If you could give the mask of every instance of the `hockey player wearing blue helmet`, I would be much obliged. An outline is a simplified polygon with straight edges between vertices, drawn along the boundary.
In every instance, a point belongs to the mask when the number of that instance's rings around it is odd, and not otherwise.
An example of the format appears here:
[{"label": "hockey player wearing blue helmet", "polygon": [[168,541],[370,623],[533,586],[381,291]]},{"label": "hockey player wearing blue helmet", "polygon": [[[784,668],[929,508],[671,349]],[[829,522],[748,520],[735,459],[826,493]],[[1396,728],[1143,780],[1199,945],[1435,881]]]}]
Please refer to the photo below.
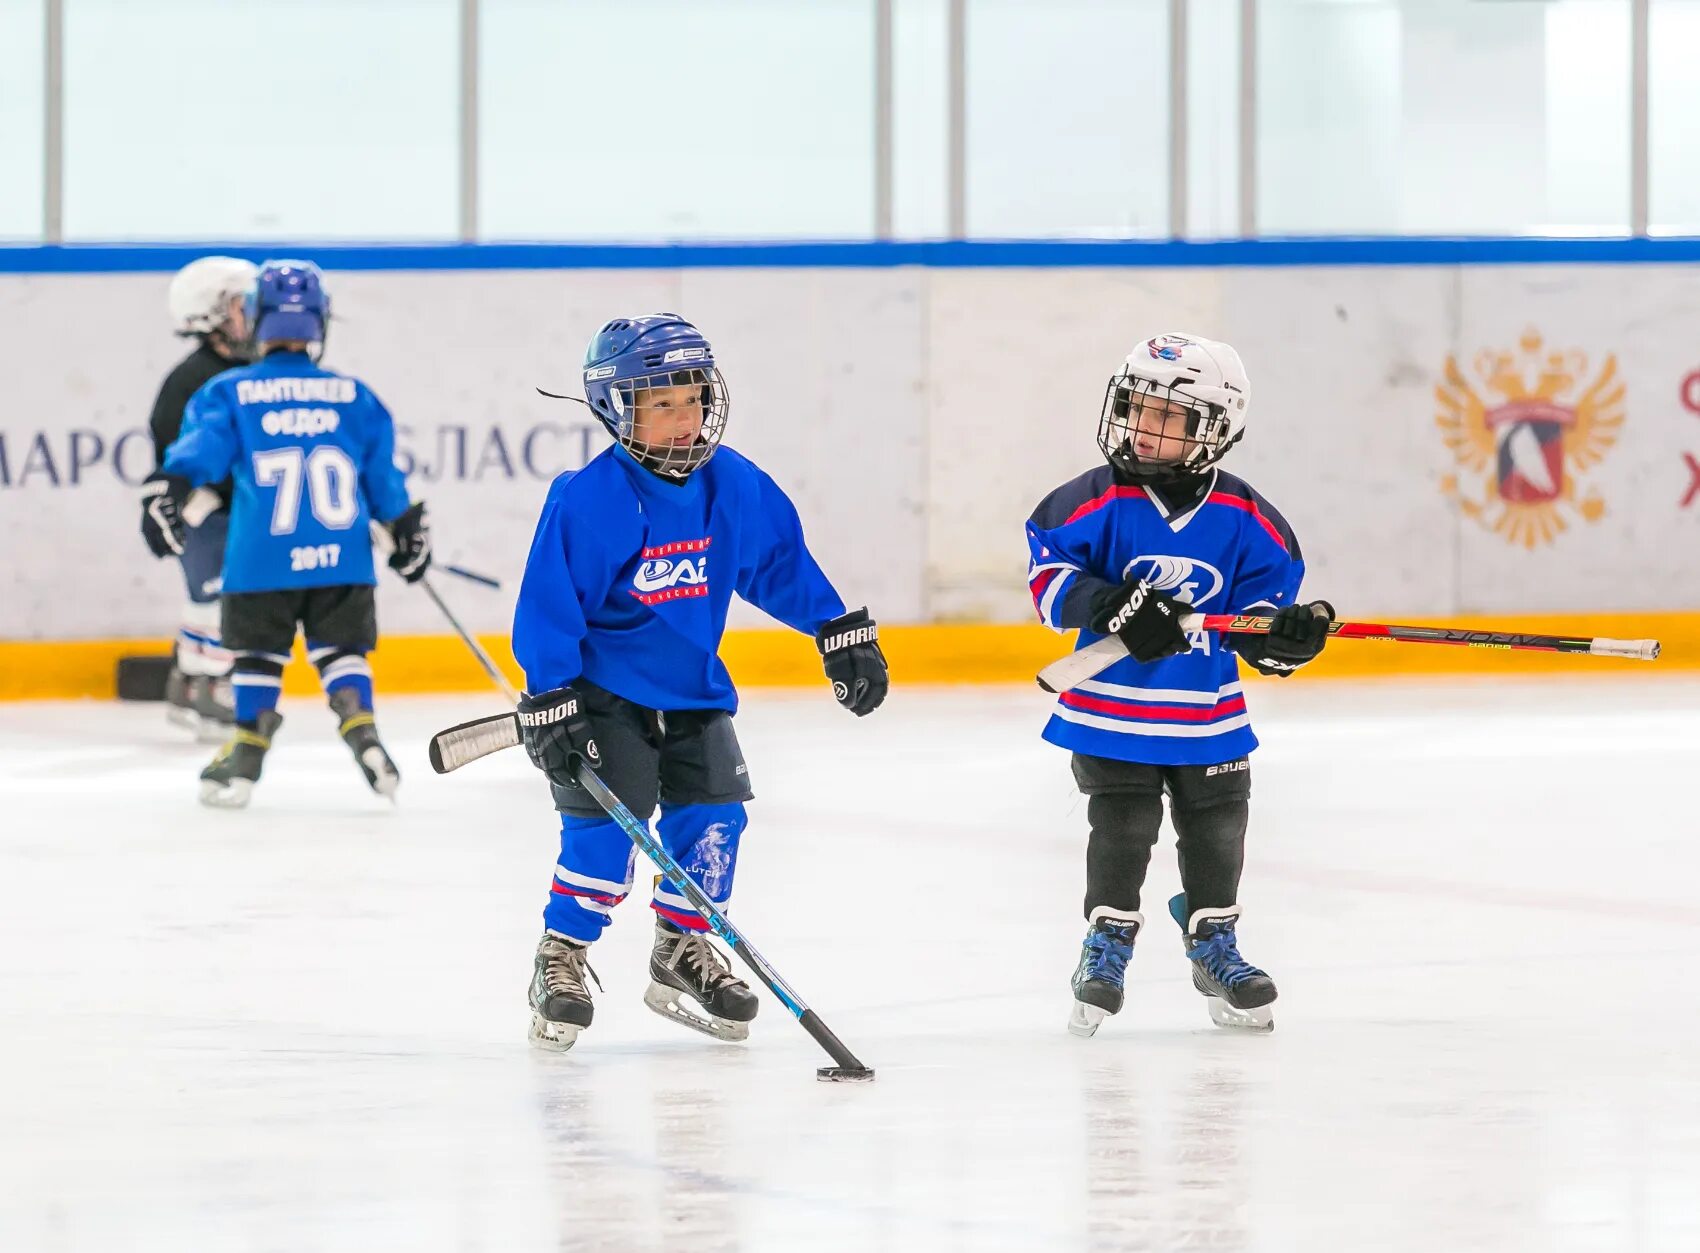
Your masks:
[{"label": "hockey player wearing blue helmet", "polygon": [[378,738],[373,715],[373,682],[367,655],[378,642],[370,526],[374,520],[389,530],[396,546],[388,563],[411,583],[423,576],[432,558],[424,505],[410,502],[404,475],[394,464],[394,427],[390,413],[365,383],[320,367],[331,304],[319,270],[308,261],[278,260],[263,264],[247,301],[257,360],[213,378],[191,397],[180,433],[145,488],[143,529],[153,539],[182,536],[182,506],[193,489],[231,478],[235,487],[223,571],[222,644],[234,653],[235,734],[201,774],[201,799],[212,806],[245,806],[282,718],[276,711],[285,667],[299,626],[339,728],[370,788],[393,797],[400,774]]},{"label": "hockey player wearing blue helmet", "polygon": [[[723,909],[730,897],[751,786],[732,723],[738,697],[718,651],[733,593],[815,640],[837,701],[860,717],[881,704],[889,682],[874,623],[864,608],[850,612],[807,548],[794,504],[766,473],[721,442],[728,411],[727,389],[708,340],[677,314],[609,321],[591,340],[582,373],[587,402],[616,441],[582,470],[557,477],[543,507],[516,606],[512,643],[528,682],[519,707],[524,742],[534,763],[549,775],[562,839],[530,988],[532,1041],[564,1051],[593,1020],[586,952],[634,885],[635,847],[576,779],[577,763],[589,764],[642,822],[659,810],[658,836],[699,887]],[[706,925],[673,882],[661,881],[652,898],[656,929],[645,1003],[657,1013],[721,1040],[744,1040],[759,1003],[708,938]]]}]

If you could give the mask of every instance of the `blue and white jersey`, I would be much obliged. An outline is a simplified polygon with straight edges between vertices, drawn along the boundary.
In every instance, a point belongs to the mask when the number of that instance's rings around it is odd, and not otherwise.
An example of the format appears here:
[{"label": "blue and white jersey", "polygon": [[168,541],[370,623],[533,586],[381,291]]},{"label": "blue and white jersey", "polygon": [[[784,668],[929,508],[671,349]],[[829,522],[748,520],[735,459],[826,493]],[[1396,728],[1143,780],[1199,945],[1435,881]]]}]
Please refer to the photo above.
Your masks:
[{"label": "blue and white jersey", "polygon": [[[1185,502],[1166,500],[1162,489],[1118,483],[1110,466],[1101,466],[1054,490],[1035,510],[1026,526],[1030,551],[1029,588],[1041,621],[1060,631],[1079,627],[1078,649],[1103,638],[1086,628],[1095,594],[1137,576],[1203,614],[1268,611],[1294,602],[1303,576],[1303,561],[1293,529],[1265,499],[1237,477],[1218,470]],[[1240,684],[1238,661],[1219,632],[1193,632],[1191,652],[1148,664],[1127,657],[1061,697],[1043,735],[1048,741],[1084,754],[1156,765],[1207,765],[1237,759],[1257,747]]]},{"label": "blue and white jersey", "polygon": [[272,352],[259,362],[220,374],[201,387],[189,401],[180,435],[165,452],[164,468],[198,487],[235,480],[222,590],[232,593],[376,583],[368,521],[390,522],[409,507],[405,477],[394,463],[394,429],[391,414],[363,382],[317,367],[304,352]]},{"label": "blue and white jersey", "polygon": [[652,709],[737,708],[730,674],[717,655],[733,593],[797,630],[810,634],[845,611],[842,600],[808,550],[794,505],[772,479],[747,459],[726,446],[681,482],[664,479],[641,466],[625,449],[616,444],[594,457],[582,471],[564,473],[553,482],[538,524],[516,605],[512,646],[533,694],[551,690],[581,678]]}]

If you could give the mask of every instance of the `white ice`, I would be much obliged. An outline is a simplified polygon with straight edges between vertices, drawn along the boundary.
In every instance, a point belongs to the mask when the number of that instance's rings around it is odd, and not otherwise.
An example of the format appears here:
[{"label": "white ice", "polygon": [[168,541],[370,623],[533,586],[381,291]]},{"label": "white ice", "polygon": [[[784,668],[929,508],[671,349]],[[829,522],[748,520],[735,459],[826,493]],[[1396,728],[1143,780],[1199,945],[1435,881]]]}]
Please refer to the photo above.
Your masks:
[{"label": "white ice", "polygon": [[545,787],[517,750],[438,779],[423,762],[428,732],[494,708],[478,698],[380,701],[380,722],[406,774],[397,808],[368,795],[319,704],[295,700],[250,810],[218,813],[196,805],[194,776],[209,752],[165,725],[159,707],[76,703],[0,707],[0,1250],[196,1250],[1059,1250],[1688,1251],[1700,1249],[1700,914],[1694,788],[1700,768],[1700,682],[1582,679],[1564,684],[1257,684],[1250,698],[1266,747],[1257,754],[1241,948],[1279,981],[1276,1032],[1249,1038],[1211,1028],[1162,905],[1177,883],[1168,841],[1154,860],[1127,1009],[1087,1042],[1068,1035],[1069,979],[1080,939],[1085,817],[1062,753],[1036,739],[1046,706],[1036,690],[896,690],[884,710],[857,722],[819,692],[751,695],[738,723],[758,793],[735,894],[735,920],[879,1077],[859,1088],[816,1083],[821,1054],[772,998],[746,1046],[720,1045],[661,1021],[641,1005],[651,919],[635,895],[595,954],[603,984],[595,1026],[563,1057],[527,1047],[525,991],[557,844]]}]

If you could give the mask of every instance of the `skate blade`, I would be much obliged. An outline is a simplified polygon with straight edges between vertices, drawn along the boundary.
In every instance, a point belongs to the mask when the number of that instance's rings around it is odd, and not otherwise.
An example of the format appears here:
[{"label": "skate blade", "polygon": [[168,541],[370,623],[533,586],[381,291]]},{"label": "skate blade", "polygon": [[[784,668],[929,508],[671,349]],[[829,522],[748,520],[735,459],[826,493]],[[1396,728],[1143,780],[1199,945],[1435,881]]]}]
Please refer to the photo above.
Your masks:
[{"label": "skate blade", "polygon": [[528,1034],[528,1040],[534,1047],[555,1052],[566,1052],[573,1048],[579,1035],[583,1028],[574,1024],[553,1022],[534,1012]]},{"label": "skate blade", "polygon": [[375,746],[366,749],[359,758],[373,791],[392,800],[399,787],[399,776],[383,749]]},{"label": "skate blade", "polygon": [[1080,1038],[1091,1038],[1108,1015],[1104,1009],[1075,1000],[1067,1028],[1070,1033]]},{"label": "skate blade", "polygon": [[1219,997],[1209,996],[1206,1000],[1209,1014],[1214,1024],[1220,1027],[1232,1030],[1266,1033],[1274,1030],[1272,1006],[1267,1005],[1251,1009],[1237,1009]]},{"label": "skate blade", "polygon": [[749,1037],[749,1024],[715,1017],[689,1009],[681,999],[685,994],[669,985],[653,980],[644,996],[645,1004],[662,1017],[724,1042],[741,1042]]},{"label": "skate blade", "polygon": [[181,728],[199,733],[200,727],[200,718],[192,708],[184,706],[168,706],[166,712],[166,719],[170,724]]},{"label": "skate blade", "polygon": [[237,779],[222,783],[211,780],[202,780],[200,784],[200,803],[211,807],[235,809],[247,807],[253,788],[253,782],[245,779]]}]

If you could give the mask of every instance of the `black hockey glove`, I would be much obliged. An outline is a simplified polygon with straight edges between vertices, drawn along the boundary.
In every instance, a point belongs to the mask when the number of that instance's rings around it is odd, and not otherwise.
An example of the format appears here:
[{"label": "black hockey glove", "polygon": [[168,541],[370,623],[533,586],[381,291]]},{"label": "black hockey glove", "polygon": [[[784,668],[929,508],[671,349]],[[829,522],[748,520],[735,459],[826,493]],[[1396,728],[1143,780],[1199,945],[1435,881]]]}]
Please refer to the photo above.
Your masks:
[{"label": "black hockey glove", "polygon": [[1189,652],[1193,645],[1180,624],[1185,606],[1161,592],[1155,591],[1145,581],[1132,581],[1119,587],[1106,588],[1095,595],[1090,604],[1089,628],[1098,634],[1119,636],[1134,659],[1146,663]]},{"label": "black hockey glove", "polygon": [[550,776],[559,776],[576,781],[578,761],[582,760],[593,769],[601,769],[602,762],[581,695],[573,686],[569,685],[537,695],[522,694],[518,704],[518,714],[523,742],[533,764]]},{"label": "black hockey glove", "polygon": [[160,470],[151,475],[143,484],[141,534],[156,559],[183,553],[185,525],[181,512],[193,489],[186,478]]},{"label": "black hockey glove", "polygon": [[422,578],[431,564],[432,556],[429,522],[423,502],[414,502],[407,510],[387,524],[396,545],[388,560],[388,565],[395,570],[410,584]]},{"label": "black hockey glove", "polygon": [[1288,676],[1320,654],[1328,639],[1328,628],[1334,617],[1333,607],[1327,601],[1317,601],[1307,604],[1286,606],[1274,612],[1268,634],[1230,634],[1226,637],[1228,645],[1258,671],[1268,675]]},{"label": "black hockey glove", "polygon": [[817,646],[822,656],[826,677],[831,681],[834,696],[841,705],[860,717],[872,712],[885,700],[889,685],[887,664],[877,641],[877,626],[864,607],[824,623],[816,633]]}]

